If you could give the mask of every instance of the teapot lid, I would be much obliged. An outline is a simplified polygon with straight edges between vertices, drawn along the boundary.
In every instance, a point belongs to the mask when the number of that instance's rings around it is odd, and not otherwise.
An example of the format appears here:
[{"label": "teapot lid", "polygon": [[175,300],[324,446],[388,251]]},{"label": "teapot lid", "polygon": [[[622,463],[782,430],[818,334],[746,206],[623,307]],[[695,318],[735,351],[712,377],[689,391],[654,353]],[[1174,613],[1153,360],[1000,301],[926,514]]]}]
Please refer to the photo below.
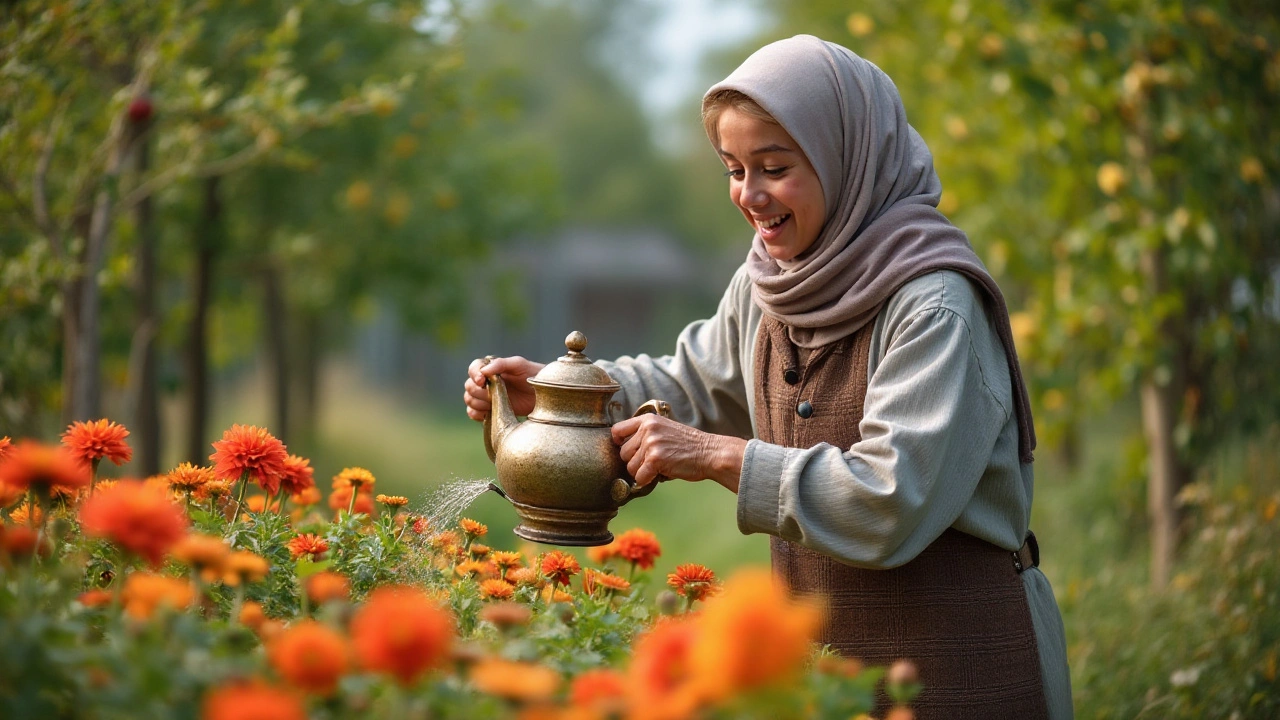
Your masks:
[{"label": "teapot lid", "polygon": [[617,391],[620,387],[603,369],[595,365],[583,353],[587,345],[587,340],[584,334],[578,331],[572,331],[566,338],[565,343],[568,353],[557,360],[546,365],[529,383],[536,386],[549,386],[602,391],[611,393]]}]

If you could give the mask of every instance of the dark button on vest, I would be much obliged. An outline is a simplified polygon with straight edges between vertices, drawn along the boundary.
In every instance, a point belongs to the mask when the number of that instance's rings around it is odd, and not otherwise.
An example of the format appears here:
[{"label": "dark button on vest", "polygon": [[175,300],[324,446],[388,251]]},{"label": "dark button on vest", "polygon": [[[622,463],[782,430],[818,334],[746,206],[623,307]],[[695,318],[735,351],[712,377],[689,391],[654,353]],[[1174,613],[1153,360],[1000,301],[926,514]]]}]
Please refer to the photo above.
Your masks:
[{"label": "dark button on vest", "polygon": [[801,401],[797,407],[797,413],[801,418],[808,419],[813,415],[813,407],[809,401]]},{"label": "dark button on vest", "polygon": [[787,368],[783,374],[784,381],[789,385],[794,385],[798,383],[800,379],[799,372],[793,368]]}]

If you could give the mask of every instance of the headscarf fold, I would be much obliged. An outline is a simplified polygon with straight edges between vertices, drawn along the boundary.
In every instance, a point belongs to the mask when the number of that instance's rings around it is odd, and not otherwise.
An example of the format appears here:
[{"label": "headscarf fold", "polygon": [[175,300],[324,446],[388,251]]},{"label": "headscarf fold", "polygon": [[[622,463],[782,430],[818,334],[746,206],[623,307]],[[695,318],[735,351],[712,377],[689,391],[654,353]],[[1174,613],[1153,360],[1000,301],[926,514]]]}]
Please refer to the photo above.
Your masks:
[{"label": "headscarf fold", "polygon": [[1029,463],[1036,443],[1028,394],[1017,358],[1004,296],[964,235],[936,207],[942,191],[927,144],[908,123],[902,101],[892,81],[879,68],[845,48],[806,34],[761,47],[727,78],[710,89],[706,97],[726,88],[744,93],[770,114],[798,143],[820,178],[826,209],[825,224],[813,245],[792,261],[773,260],[757,233],[746,261],[754,298],[764,313],[788,325],[790,339],[801,347],[816,348],[844,338],[873,320],[890,297],[906,282],[932,271],[947,269],[962,273],[977,283],[987,297],[1009,366],[1019,431],[1019,454],[1022,462]]}]

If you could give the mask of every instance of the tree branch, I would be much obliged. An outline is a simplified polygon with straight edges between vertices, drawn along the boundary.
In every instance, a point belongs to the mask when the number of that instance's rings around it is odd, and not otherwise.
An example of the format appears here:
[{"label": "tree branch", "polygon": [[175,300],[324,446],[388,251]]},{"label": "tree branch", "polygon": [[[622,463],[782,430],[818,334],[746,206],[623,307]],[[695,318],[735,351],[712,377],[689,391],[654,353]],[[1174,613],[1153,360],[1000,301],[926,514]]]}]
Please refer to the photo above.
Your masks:
[{"label": "tree branch", "polygon": [[70,99],[64,96],[55,112],[43,150],[37,164],[33,179],[32,196],[33,214],[38,225],[49,240],[55,257],[61,259],[63,255],[62,237],[56,226],[51,220],[47,195],[47,177],[63,119]]}]

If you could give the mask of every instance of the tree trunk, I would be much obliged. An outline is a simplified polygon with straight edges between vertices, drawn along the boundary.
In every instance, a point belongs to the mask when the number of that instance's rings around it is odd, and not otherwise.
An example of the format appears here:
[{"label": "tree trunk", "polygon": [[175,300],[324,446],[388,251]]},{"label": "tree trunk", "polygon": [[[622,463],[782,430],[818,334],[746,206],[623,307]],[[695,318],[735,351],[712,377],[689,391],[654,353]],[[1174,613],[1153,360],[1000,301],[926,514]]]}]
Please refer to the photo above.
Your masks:
[{"label": "tree trunk", "polygon": [[313,452],[318,432],[318,426],[320,371],[323,323],[319,313],[313,310],[302,311],[296,323],[298,341],[295,345],[298,351],[294,359],[294,365],[297,369],[294,396],[296,400],[293,416],[294,432],[300,442],[299,447],[309,454]]},{"label": "tree trunk", "polygon": [[196,232],[196,254],[193,281],[193,307],[186,353],[188,396],[188,415],[186,457],[193,464],[203,464],[207,461],[209,439],[206,435],[209,412],[209,384],[207,327],[209,310],[212,300],[212,288],[217,251],[223,235],[222,208],[219,192],[220,179],[216,176],[204,180],[203,208],[199,227]]},{"label": "tree trunk", "polygon": [[1178,511],[1175,501],[1181,482],[1173,436],[1174,420],[1173,397],[1169,385],[1160,386],[1151,378],[1141,385],[1141,400],[1142,418],[1148,450],[1148,508],[1151,527],[1151,582],[1154,588],[1163,589],[1169,582],[1178,542]]},{"label": "tree trunk", "polygon": [[275,424],[271,431],[287,445],[290,437],[288,351],[286,314],[279,268],[268,258],[263,271],[264,309],[267,356],[274,408]]},{"label": "tree trunk", "polygon": [[[161,433],[155,339],[160,324],[156,304],[156,233],[152,200],[149,196],[139,201],[135,208],[135,220],[138,239],[136,285],[136,330],[134,336],[135,347],[131,353],[137,360],[137,367],[130,368],[136,391],[135,414],[132,422],[136,451],[134,460],[137,464],[136,473],[144,477],[160,473]],[[135,169],[139,176],[144,175],[150,164],[149,141],[144,136],[137,145]]]}]

